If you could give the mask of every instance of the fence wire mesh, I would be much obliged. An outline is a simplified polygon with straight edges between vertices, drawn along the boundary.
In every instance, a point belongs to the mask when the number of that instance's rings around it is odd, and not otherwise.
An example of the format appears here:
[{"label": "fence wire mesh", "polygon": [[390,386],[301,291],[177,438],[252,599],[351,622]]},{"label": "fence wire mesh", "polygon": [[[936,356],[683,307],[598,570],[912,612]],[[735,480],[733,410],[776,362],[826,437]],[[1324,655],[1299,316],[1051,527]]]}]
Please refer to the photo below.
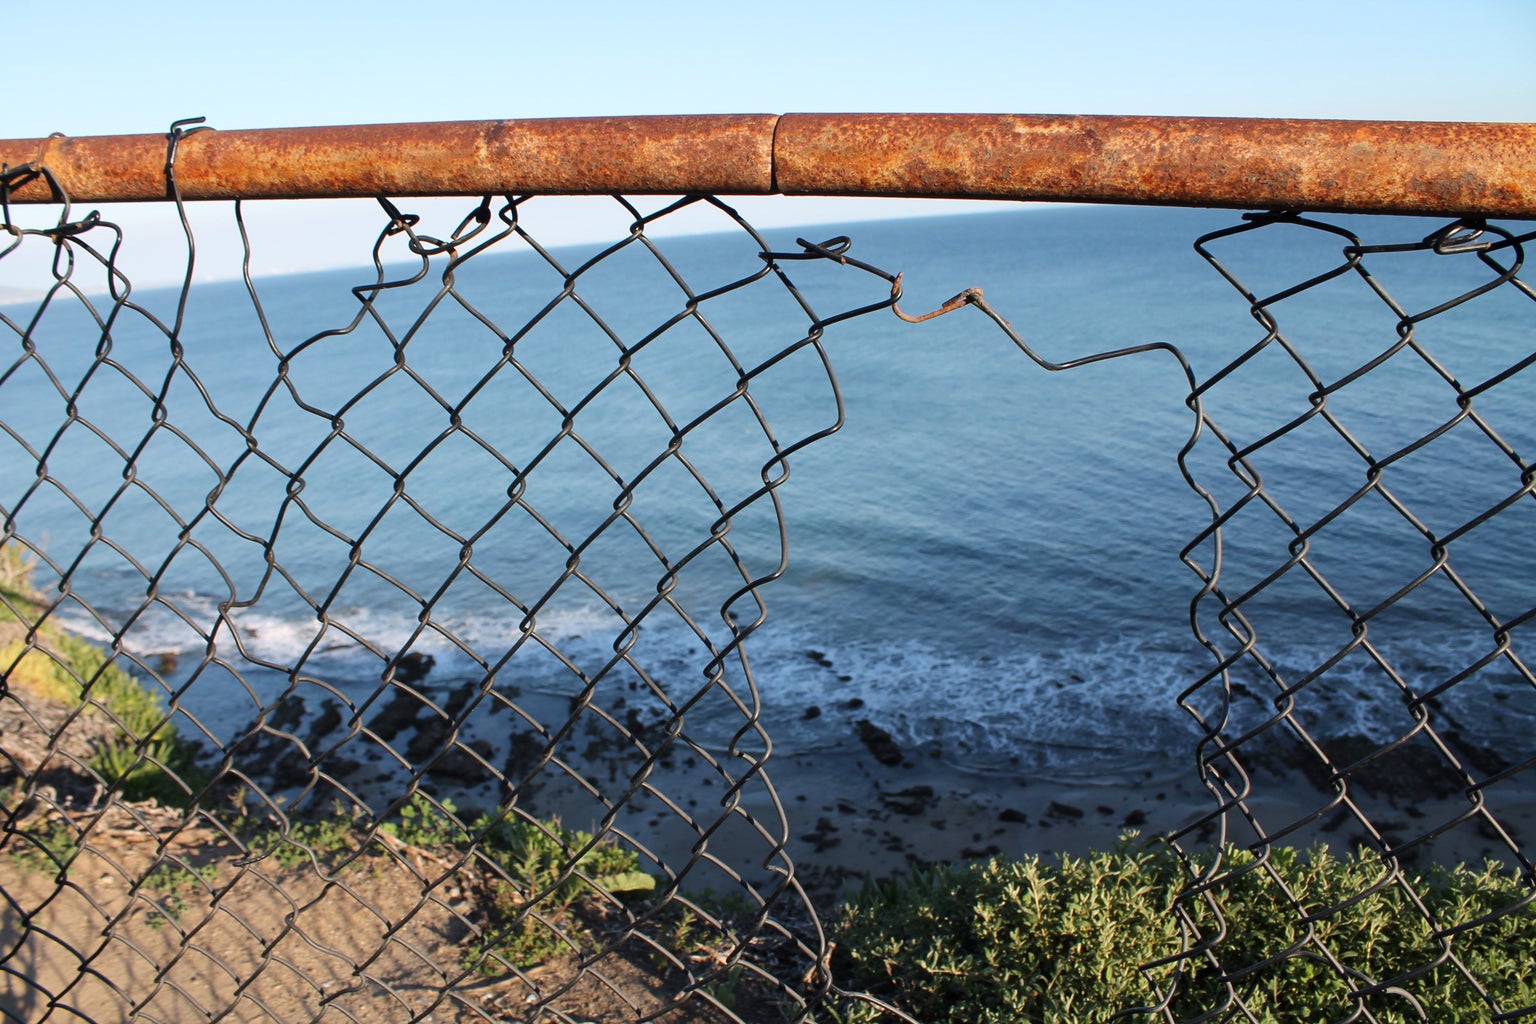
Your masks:
[{"label": "fence wire mesh", "polygon": [[[767,617],[761,592],[788,564],[783,485],[794,453],[840,428],[844,410],[823,333],[839,321],[896,305],[895,276],[850,258],[846,238],[779,253],[719,199],[692,196],[649,214],[622,198],[629,234],[571,265],[524,227],[529,198],[486,198],[439,238],[399,203],[384,200],[371,281],[347,284],[335,310],[273,311],[252,279],[232,311],[266,341],[264,360],[183,335],[194,261],[168,317],[138,302],[116,262],[120,233],[94,215],[9,231],[3,256],[41,246],[52,258],[42,298],[0,311],[9,337],[0,394],[48,394],[51,419],[6,410],[0,732],[6,778],[0,980],[6,1021],[125,1020],[761,1020],[898,1015],[900,988],[851,995],[789,843],[809,828],[777,795],[747,641]],[[1185,1021],[1286,1019],[1273,994],[1298,978],[1336,989],[1337,1020],[1436,1019],[1436,998],[1469,988],[1497,1021],[1532,1015],[1530,975],[1493,976],[1481,952],[1536,896],[1525,814],[1536,751],[1497,722],[1529,721],[1536,685],[1518,644],[1536,609],[1519,529],[1532,504],[1526,353],[1477,352],[1467,367],[1450,364],[1436,334],[1472,302],[1527,320],[1535,294],[1519,275],[1528,234],[1458,222],[1407,244],[1366,245],[1343,228],[1293,213],[1269,213],[1199,239],[1197,249],[1247,302],[1260,328],[1240,356],[1203,378],[1173,344],[1146,345],[1057,364],[1041,358],[975,290],[946,307],[975,306],[1048,370],[1161,349],[1186,369],[1194,430],[1178,461],[1212,517],[1181,554],[1201,582],[1189,618],[1212,666],[1176,699],[1198,723],[1198,778],[1214,797],[1210,811],[1165,837],[1184,858],[1188,880],[1173,910],[1181,939],[1143,967],[1142,999],[1095,1012]],[[666,218],[702,208],[741,234],[741,264],[682,267],[654,231]],[[1516,896],[1446,903],[1417,870],[1453,858],[1474,834]],[[1354,397],[1406,375],[1433,375],[1444,401],[1405,436],[1350,408]],[[875,284],[870,302],[817,312],[785,269],[802,260],[838,263]],[[1320,896],[1292,849],[1325,839],[1365,849],[1368,883]],[[1331,947],[1340,921],[1388,912],[1405,956],[1386,974]],[[1394,298],[1371,267],[1407,257],[1444,261],[1445,295]],[[1399,588],[1371,594],[1332,553],[1341,534],[1402,570]],[[1307,296],[1347,287],[1377,319],[1357,329],[1307,320]],[[1296,605],[1329,607],[1338,631],[1273,655]],[[1276,231],[1314,234],[1316,265],[1269,266],[1262,241]],[[1283,949],[1258,944],[1242,915],[1255,897],[1293,925]],[[1464,660],[1427,671],[1415,653],[1427,630],[1463,637]],[[520,283],[476,269],[509,246],[535,253],[539,273]],[[1450,482],[1418,470],[1420,452],[1464,445],[1468,479]],[[197,663],[149,654],[134,638],[147,627],[181,634]],[[785,325],[770,350],[737,339],[725,324],[772,315]],[[1292,383],[1261,404],[1225,398],[1251,373]],[[336,683],[339,657],[368,657],[377,681],[361,693]],[[1302,443],[1318,453],[1303,489],[1270,456]],[[679,390],[670,372],[682,361],[713,365],[713,391]],[[596,302],[617,266],[650,287]],[[302,612],[303,635],[275,640],[272,607]],[[499,632],[464,620],[467,600],[499,607]],[[131,581],[131,602],[92,592],[101,574]],[[789,389],[819,396],[811,413],[772,400]],[[473,668],[445,681],[434,650]],[[1358,728],[1319,729],[1347,704]],[[46,167],[7,170],[6,188]]]},{"label": "fence wire mesh", "polygon": [[[1175,345],[1148,345],[1055,364],[1041,357],[977,294],[957,297],[982,309],[1030,358],[1051,371],[1161,348],[1178,359],[1188,375],[1196,431],[1178,458],[1188,481],[1209,505],[1212,524],[1182,549],[1181,558],[1204,584],[1190,607],[1194,636],[1216,659],[1177,699],[1200,727],[1198,770],[1217,807],[1164,837],[1182,852],[1194,879],[1176,904],[1185,947],[1143,967],[1157,1000],[1122,1016],[1158,1013],[1172,1019],[1285,1019],[1284,985],[1334,988],[1339,1020],[1437,1020],[1440,1002],[1470,991],[1494,1021],[1534,1015],[1528,949],[1517,947],[1515,972],[1489,966],[1513,948],[1500,926],[1536,901],[1528,838],[1533,749],[1527,728],[1499,729],[1499,718],[1525,722],[1536,696],[1517,638],[1535,613],[1519,540],[1532,488],[1530,421],[1517,381],[1536,356],[1477,347],[1488,339],[1455,316],[1474,299],[1505,304],[1488,315],[1529,318],[1536,292],[1518,276],[1532,231],[1520,234],[1478,221],[1453,221],[1413,241],[1371,245],[1335,224],[1283,211],[1246,215],[1242,224],[1201,236],[1195,249],[1246,301],[1261,330],[1240,355],[1200,380]],[[1329,842],[1356,850],[1366,871],[1359,889],[1325,892],[1294,852]],[[1378,263],[1415,255],[1439,261],[1432,290],[1398,301],[1372,271]],[[1480,858],[1510,884],[1447,901],[1445,877],[1426,883],[1421,870]],[[1391,931],[1390,971],[1334,952],[1329,941],[1350,926]],[[1295,916],[1294,942],[1277,948],[1250,941],[1255,903]],[[1275,266],[1263,235],[1290,230],[1315,235],[1304,266]],[[1384,592],[1338,554],[1391,563],[1396,585]],[[1300,608],[1329,608],[1335,628],[1296,643]],[[1437,396],[1388,421],[1381,410],[1426,380]],[[1415,460],[1431,445],[1456,446],[1457,477]],[[1229,406],[1224,393],[1244,374],[1271,382],[1261,403],[1248,388]],[[1338,322],[1340,295],[1355,306],[1360,324]],[[1307,309],[1308,292],[1329,290],[1326,309]]]},{"label": "fence wire mesh", "polygon": [[[1262,333],[1252,346],[1196,386],[1190,401],[1238,489],[1219,501],[1215,474],[1193,481],[1212,505],[1213,525],[1184,549],[1183,558],[1205,585],[1191,608],[1195,634],[1218,663],[1178,698],[1204,730],[1199,756],[1202,779],[1221,804],[1209,819],[1171,838],[1181,841],[1212,825],[1252,856],[1207,862],[1179,910],[1191,940],[1178,968],[1207,961],[1227,992],[1217,1006],[1252,1017],[1248,996],[1267,976],[1321,966],[1340,986],[1341,1017],[1437,1019],[1437,1000],[1470,989],[1495,1021],[1536,1014],[1526,967],[1511,977],[1489,969],[1487,954],[1505,952],[1500,923],[1527,910],[1535,894],[1526,810],[1535,755],[1527,728],[1503,732],[1496,722],[1531,708],[1536,680],[1520,651],[1520,632],[1536,612],[1521,539],[1532,486],[1530,418],[1519,402],[1520,376],[1536,356],[1497,350],[1457,315],[1476,299],[1490,316],[1530,317],[1536,294],[1519,276],[1531,232],[1520,234],[1474,221],[1453,222],[1410,242],[1368,245],[1344,228],[1293,213],[1274,213],[1198,239],[1196,249],[1247,301]],[[1342,830],[1372,868],[1369,887],[1319,900],[1282,861],[1282,844],[1309,844]],[[1245,887],[1259,887],[1296,915],[1295,943],[1284,949],[1244,949],[1241,940],[1222,942],[1222,900]],[[1276,268],[1238,269],[1223,247],[1272,232],[1309,231],[1319,243],[1316,261],[1278,286],[1258,280]],[[1468,849],[1503,865],[1507,888],[1447,901],[1409,878],[1414,867],[1456,863]],[[1329,932],[1364,913],[1387,922],[1405,950],[1388,973],[1348,961],[1330,947]],[[1336,628],[1310,638],[1315,657],[1283,663],[1268,641],[1285,633],[1287,609],[1320,602],[1335,613]],[[1213,405],[1238,376],[1255,372],[1294,382],[1283,404],[1216,414]],[[1307,296],[1334,287],[1394,326],[1392,335],[1309,318]],[[1350,535],[1366,540],[1367,557],[1390,561],[1397,582],[1389,591],[1366,585],[1336,553]],[[1382,280],[1393,260],[1416,255],[1435,260],[1433,288],[1394,298]],[[1293,785],[1298,771],[1320,792],[1304,816],[1288,819],[1260,811],[1266,791]],[[1361,407],[1372,397],[1415,394],[1414,384],[1433,386],[1437,397],[1389,423]],[[1329,485],[1303,498],[1297,479],[1270,473],[1277,451],[1305,444],[1310,478]],[[1426,451],[1453,449],[1458,474],[1424,470]],[[1460,655],[1428,663],[1419,655],[1431,638]],[[1359,724],[1347,731],[1325,730],[1348,706]]]}]

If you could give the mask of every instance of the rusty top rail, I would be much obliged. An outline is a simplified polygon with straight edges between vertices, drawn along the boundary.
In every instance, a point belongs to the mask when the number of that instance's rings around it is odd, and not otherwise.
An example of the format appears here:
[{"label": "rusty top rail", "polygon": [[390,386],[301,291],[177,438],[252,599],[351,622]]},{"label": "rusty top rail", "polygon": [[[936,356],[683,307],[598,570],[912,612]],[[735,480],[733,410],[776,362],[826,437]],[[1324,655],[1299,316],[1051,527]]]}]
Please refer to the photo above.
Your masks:
[{"label": "rusty top rail", "polygon": [[[532,194],[769,194],[1004,199],[1536,218],[1536,124],[977,114],[749,114],[581,118],[197,132],[180,139],[176,159],[177,184],[186,199]],[[64,191],[76,201],[146,201],[166,198],[166,135],[0,140],[0,164],[45,163]],[[36,178],[11,190],[12,202],[56,201],[45,181]]]}]

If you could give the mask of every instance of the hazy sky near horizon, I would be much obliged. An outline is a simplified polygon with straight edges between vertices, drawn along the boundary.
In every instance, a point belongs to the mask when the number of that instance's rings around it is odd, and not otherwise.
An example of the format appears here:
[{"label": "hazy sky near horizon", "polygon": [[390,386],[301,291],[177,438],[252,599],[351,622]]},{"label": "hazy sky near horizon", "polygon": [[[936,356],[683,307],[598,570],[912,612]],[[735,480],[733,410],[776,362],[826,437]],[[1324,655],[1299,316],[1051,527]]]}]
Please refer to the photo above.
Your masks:
[{"label": "hazy sky near horizon", "polygon": [[[200,3],[79,0],[65,21],[44,4],[23,5],[7,15],[6,77],[10,90],[4,137],[162,132],[177,118],[202,115],[218,128],[625,114],[826,111],[922,111],[1328,117],[1433,120],[1536,121],[1536,3],[1531,0],[1404,0],[1138,3],[978,2],[958,4],[782,1],[767,6],[693,2],[531,4],[474,0],[437,6],[381,0],[370,5],[283,0],[221,9]],[[823,221],[950,209],[949,204],[892,204],[900,201],[769,199],[743,205],[761,223]],[[152,216],[136,209],[119,215],[126,223]],[[579,215],[568,228],[574,241],[585,231]],[[264,269],[310,269],[296,263]]]}]

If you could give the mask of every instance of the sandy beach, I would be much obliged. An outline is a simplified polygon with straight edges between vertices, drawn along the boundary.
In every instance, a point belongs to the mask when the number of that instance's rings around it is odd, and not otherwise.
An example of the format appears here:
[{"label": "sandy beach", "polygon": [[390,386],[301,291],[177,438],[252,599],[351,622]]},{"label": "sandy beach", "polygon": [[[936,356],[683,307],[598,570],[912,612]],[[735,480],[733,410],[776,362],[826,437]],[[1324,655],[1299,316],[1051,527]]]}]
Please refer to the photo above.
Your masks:
[{"label": "sandy beach", "polygon": [[[725,873],[706,885],[733,884],[732,871],[754,884],[771,886],[788,865],[823,913],[832,908],[848,886],[867,878],[890,879],[922,865],[1008,857],[1078,855],[1177,833],[1187,850],[1211,849],[1220,841],[1249,847],[1266,835],[1285,845],[1308,848],[1324,843],[1336,856],[1386,843],[1402,850],[1409,870],[1497,860],[1514,866],[1511,842],[1524,849],[1536,831],[1536,786],[1519,774],[1489,787],[1482,795],[1487,815],[1432,762],[1390,758],[1353,771],[1342,793],[1310,751],[1278,731],[1247,758],[1249,796],[1245,803],[1258,829],[1237,808],[1218,818],[1219,798],[1200,781],[1193,739],[1186,751],[1154,755],[1142,770],[1105,777],[967,771],[948,762],[936,747],[903,750],[890,736],[848,711],[849,742],[839,749],[773,755],[754,773],[747,761],[686,756],[662,761],[618,812],[614,824],[672,870],[702,852]],[[623,777],[634,765],[608,761],[607,772],[585,763],[585,784],[549,765],[522,805],[585,829],[592,826],[592,784]],[[1337,765],[1350,764],[1342,746],[1331,751]],[[747,776],[737,792],[729,781]]]}]

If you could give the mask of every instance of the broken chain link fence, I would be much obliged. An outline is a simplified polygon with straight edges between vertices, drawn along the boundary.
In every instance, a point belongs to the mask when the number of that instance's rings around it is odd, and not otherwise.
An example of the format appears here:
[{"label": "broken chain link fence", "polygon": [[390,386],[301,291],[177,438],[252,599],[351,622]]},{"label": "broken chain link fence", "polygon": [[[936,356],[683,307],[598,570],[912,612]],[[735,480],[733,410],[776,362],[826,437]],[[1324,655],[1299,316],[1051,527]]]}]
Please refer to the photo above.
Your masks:
[{"label": "broken chain link fence", "polygon": [[[1170,1019],[1285,1019],[1277,979],[1333,989],[1341,1020],[1437,1020],[1439,1001],[1466,992],[1497,1021],[1534,1015],[1528,952],[1507,948],[1500,926],[1536,901],[1528,828],[1535,751],[1526,726],[1536,690],[1518,639],[1535,614],[1522,542],[1533,485],[1530,421],[1520,378],[1536,355],[1508,351],[1464,312],[1481,300],[1483,317],[1528,322],[1536,292],[1520,277],[1526,244],[1536,235],[1459,220],[1411,241],[1369,245],[1343,227],[1294,212],[1273,212],[1198,238],[1195,249],[1245,300],[1260,330],[1240,355],[1200,379],[1175,345],[1146,345],[1057,364],[1040,357],[978,293],[959,295],[952,305],[976,304],[1032,359],[1050,371],[1157,349],[1173,354],[1187,373],[1197,428],[1178,458],[1189,485],[1209,503],[1212,524],[1183,548],[1181,558],[1204,584],[1190,607],[1194,635],[1216,663],[1176,698],[1200,727],[1199,772],[1217,808],[1164,838],[1184,853],[1194,880],[1176,904],[1185,948],[1143,968],[1158,1000],[1118,1015],[1160,1014]],[[1370,884],[1324,898],[1294,851],[1328,843],[1360,852]],[[1452,884],[1425,870],[1458,863],[1465,849],[1476,849],[1509,884],[1447,901],[1427,891]],[[1253,943],[1230,908],[1293,915],[1294,942],[1279,949]],[[1396,299],[1379,275],[1410,258],[1435,261],[1430,288]],[[1331,949],[1331,935],[1378,931],[1390,973]],[[1315,238],[1304,266],[1274,266],[1265,233],[1301,231]],[[1392,563],[1396,584],[1386,592],[1340,554]],[[1454,450],[1455,477],[1422,457],[1431,446]],[[1382,418],[1394,395],[1414,401],[1410,415]],[[1295,793],[1309,794],[1299,818],[1283,809]],[[1489,970],[1509,952],[1516,968]],[[1356,315],[1341,323],[1341,302]]]},{"label": "broken chain link fence", "polygon": [[[532,199],[487,197],[441,238],[386,199],[369,281],[348,280],[334,310],[276,310],[248,278],[224,340],[183,337],[193,264],[168,316],[139,303],[116,263],[118,231],[93,215],[7,234],[5,256],[26,245],[52,251],[44,298],[0,312],[10,341],[0,392],[56,395],[52,420],[0,412],[5,437],[3,626],[6,904],[0,939],[7,1020],[775,1020],[809,1014],[839,985],[823,924],[786,847],[805,827],[776,795],[747,641],[766,619],[760,590],[786,569],[784,484],[793,454],[842,425],[842,403],[822,334],[839,321],[896,305],[895,277],[849,257],[846,238],[779,253],[719,199],[692,196],[648,214],[621,198],[630,233],[570,265],[523,226]],[[1340,986],[1341,1019],[1435,1019],[1422,980],[1480,991],[1495,1020],[1532,1014],[1459,952],[1536,897],[1530,856],[1505,805],[1529,789],[1533,751],[1495,728],[1502,709],[1536,700],[1517,642],[1534,609],[1517,532],[1531,502],[1528,417],[1515,401],[1533,355],[1483,352],[1464,370],[1438,352],[1436,329],[1473,304],[1528,318],[1533,291],[1519,277],[1526,235],[1460,222],[1405,245],[1370,246],[1327,222],[1278,212],[1202,238],[1196,247],[1249,303],[1260,331],[1240,356],[1203,378],[1171,344],[1149,345],[1060,364],[1040,359],[975,290],[950,306],[975,305],[1048,370],[1151,349],[1171,352],[1186,366],[1195,430],[1178,460],[1212,520],[1181,552],[1201,583],[1190,621],[1213,666],[1176,698],[1199,724],[1199,778],[1215,797],[1210,814],[1167,837],[1186,856],[1191,880],[1176,908],[1184,942],[1145,967],[1145,1006],[1103,1008],[1172,1019],[1266,1019],[1266,980],[1304,967]],[[1453,836],[1476,830],[1525,893],[1517,902],[1435,911],[1412,873]],[[1285,849],[1332,837],[1362,844],[1380,868],[1370,887],[1321,906],[1301,891]],[[1390,896],[1413,966],[1384,977],[1331,951],[1330,929],[1380,892]],[[1435,375],[1445,401],[1406,437],[1351,416],[1353,392],[1408,372]],[[653,232],[668,217],[703,208],[742,236],[740,265],[682,267]],[[788,272],[805,259],[873,275],[874,299],[831,314],[813,309]],[[1403,575],[1393,593],[1361,595],[1329,551],[1336,530],[1374,538]],[[1337,609],[1338,636],[1310,637],[1313,662],[1268,653],[1292,605],[1322,601]],[[1398,300],[1370,268],[1402,257],[1454,264],[1445,296]],[[1287,326],[1311,293],[1353,287],[1377,319],[1356,329]],[[1252,948],[1230,904],[1254,888],[1296,926],[1287,948]],[[1268,268],[1259,242],[1278,230],[1326,238],[1317,267]],[[1416,475],[1416,452],[1466,444],[1466,485]],[[1464,636],[1465,660],[1426,670],[1411,645],[1429,629]],[[1232,380],[1262,372],[1294,386],[1260,405],[1224,404]],[[1271,468],[1269,454],[1305,443],[1321,454],[1305,489]],[[744,349],[725,323],[772,316],[785,325],[771,350]],[[1278,821],[1264,796],[1304,786],[1320,794],[1310,814]],[[527,281],[480,269],[511,246],[536,260]],[[678,390],[679,362],[714,366],[712,391]],[[138,638],[176,633],[197,658],[160,658]],[[621,264],[650,287],[590,301]],[[1358,731],[1318,730],[1345,702],[1358,710]],[[93,592],[100,577],[129,581],[132,602]],[[235,345],[241,332],[266,346],[261,359]],[[809,413],[780,395],[814,394]],[[465,609],[498,606],[491,625]],[[343,684],[368,663],[369,686]]]}]

